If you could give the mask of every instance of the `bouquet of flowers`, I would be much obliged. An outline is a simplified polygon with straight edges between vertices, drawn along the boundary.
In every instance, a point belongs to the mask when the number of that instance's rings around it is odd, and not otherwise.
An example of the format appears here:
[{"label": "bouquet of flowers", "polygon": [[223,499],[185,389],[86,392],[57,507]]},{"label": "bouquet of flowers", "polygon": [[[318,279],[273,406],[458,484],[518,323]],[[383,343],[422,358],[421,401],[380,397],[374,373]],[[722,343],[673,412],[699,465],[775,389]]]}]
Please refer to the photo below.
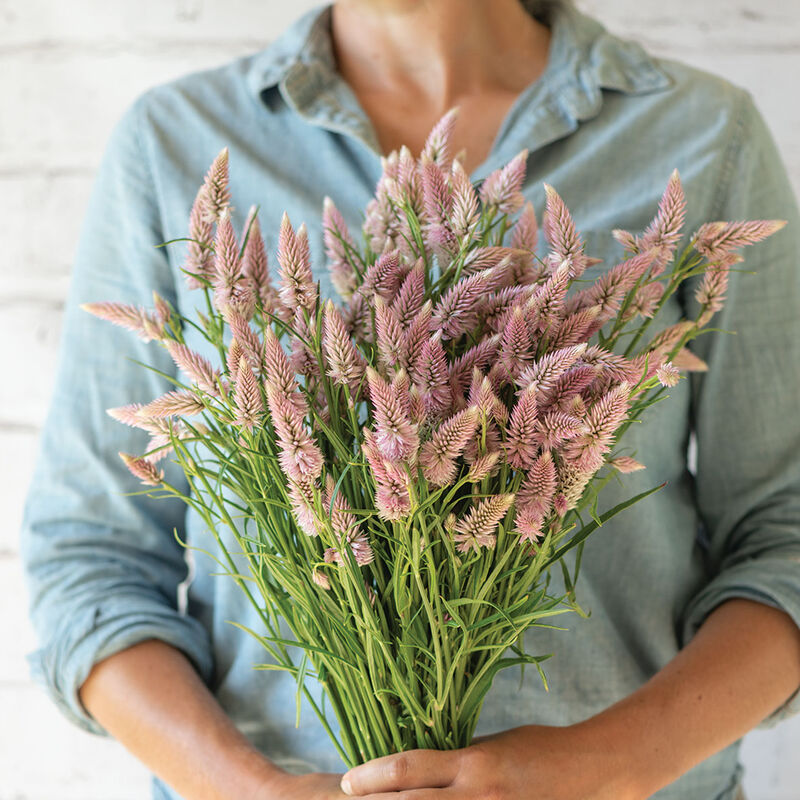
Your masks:
[{"label": "bouquet of flowers", "polygon": [[[167,375],[177,388],[148,403],[108,409],[112,417],[152,434],[147,453],[119,455],[154,496],[177,496],[199,513],[218,542],[217,557],[252,602],[261,626],[251,632],[269,656],[258,668],[286,670],[296,678],[298,690],[311,703],[347,765],[411,748],[459,748],[470,743],[484,698],[498,670],[529,664],[541,674],[544,655],[525,652],[523,632],[578,606],[574,591],[584,541],[604,522],[659,486],[599,515],[596,498],[610,476],[644,468],[618,447],[626,428],[680,379],[680,371],[706,368],[686,347],[720,308],[739,248],[767,237],[784,225],[779,221],[714,222],[701,226],[678,256],[686,205],[678,173],[672,175],[651,225],[640,235],[614,230],[627,258],[589,282],[581,276],[594,264],[561,197],[547,184],[542,226],[548,253],[538,257],[540,234],[536,214],[522,194],[527,153],[523,152],[475,187],[451,147],[455,110],[434,126],[418,159],[405,147],[385,158],[374,197],[365,210],[362,245],[357,244],[330,198],[324,202],[323,226],[331,279],[343,302],[324,301],[314,280],[305,225],[295,229],[285,214],[279,231],[277,286],[269,279],[268,258],[254,207],[239,237],[231,221],[227,148],[213,162],[191,210],[185,273],[190,286],[204,293],[208,312],[190,320],[157,294],[153,311],[114,302],[88,303],[83,308],[165,346],[186,381]],[[686,279],[702,275],[696,293],[700,314],[647,337],[656,314]],[[189,495],[166,482],[157,462],[172,452],[188,480]],[[189,347],[184,337],[190,327],[220,355],[217,365]],[[565,592],[550,591],[550,571],[556,564],[563,571]],[[318,704],[306,686],[311,678],[321,683],[327,703]]]}]

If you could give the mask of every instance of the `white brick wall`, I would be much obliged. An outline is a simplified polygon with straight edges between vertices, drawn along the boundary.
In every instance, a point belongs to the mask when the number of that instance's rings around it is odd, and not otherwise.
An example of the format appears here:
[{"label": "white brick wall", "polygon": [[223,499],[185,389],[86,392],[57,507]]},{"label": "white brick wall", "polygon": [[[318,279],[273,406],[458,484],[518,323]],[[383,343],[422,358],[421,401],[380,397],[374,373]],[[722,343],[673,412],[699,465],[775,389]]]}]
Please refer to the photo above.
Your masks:
[{"label": "white brick wall", "polygon": [[[33,460],[36,438],[49,398],[53,362],[60,329],[60,313],[77,236],[93,174],[113,123],[132,99],[145,88],[191,70],[210,66],[261,47],[313,2],[174,0],[0,0],[0,216],[4,228],[0,278],[0,443],[0,505],[3,511],[0,545],[0,800],[131,800],[148,797],[146,772],[115,743],[86,735],[66,723],[29,681],[22,655],[33,647],[33,637],[25,617],[24,591],[17,556],[21,505]],[[676,57],[721,74],[752,91],[778,141],[796,187],[800,192],[800,111],[795,84],[800,76],[800,5],[789,0],[670,0],[580,0],[582,7],[603,19],[611,30],[638,39],[655,53]],[[772,731],[750,734],[745,745],[749,793],[754,800],[797,800],[800,783],[800,721],[790,721]],[[25,341],[24,357],[15,352],[21,339]]]}]

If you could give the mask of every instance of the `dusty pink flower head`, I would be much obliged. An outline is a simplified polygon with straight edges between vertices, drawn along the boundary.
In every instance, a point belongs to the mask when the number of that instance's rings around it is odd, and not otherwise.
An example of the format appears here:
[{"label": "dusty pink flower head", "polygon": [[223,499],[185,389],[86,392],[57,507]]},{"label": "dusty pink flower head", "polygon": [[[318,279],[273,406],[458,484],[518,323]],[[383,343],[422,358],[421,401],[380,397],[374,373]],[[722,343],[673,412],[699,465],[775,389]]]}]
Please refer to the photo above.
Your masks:
[{"label": "dusty pink flower head", "polygon": [[336,382],[349,387],[353,390],[357,388],[364,374],[365,365],[363,357],[354,345],[340,313],[332,302],[328,301],[325,306],[323,345],[328,362],[328,375],[333,378]]},{"label": "dusty pink flower head", "polygon": [[157,470],[154,465],[145,459],[122,452],[118,454],[125,464],[129,471],[143,483],[148,485],[159,486],[164,477],[164,470]]},{"label": "dusty pink flower head", "polygon": [[483,203],[488,206],[495,206],[501,214],[513,214],[523,206],[525,199],[521,192],[526,174],[528,152],[526,148],[518,154],[507,164],[492,173],[483,181],[480,191],[480,196]]},{"label": "dusty pink flower head", "polygon": [[521,214],[513,229],[511,244],[512,248],[536,251],[538,245],[539,235],[539,227],[535,211],[532,203],[528,202],[523,206]]},{"label": "dusty pink flower head", "polygon": [[432,435],[431,439],[422,446],[420,457],[420,464],[427,480],[435,486],[447,486],[454,481],[457,473],[457,461],[468,441],[476,434],[479,418],[479,413],[476,407],[471,406],[459,412],[441,424]]},{"label": "dusty pink flower head", "polygon": [[280,267],[280,284],[279,293],[283,304],[294,312],[303,308],[309,313],[314,311],[317,298],[317,288],[313,278],[311,267],[311,259],[306,228],[304,223],[295,233],[287,214],[284,213],[281,222],[278,245],[278,260]]},{"label": "dusty pink flower head", "polygon": [[218,371],[214,369],[209,361],[185,345],[174,341],[167,341],[166,346],[176,365],[194,381],[200,389],[215,396],[219,396],[218,382],[220,375]]},{"label": "dusty pink flower head", "polygon": [[242,355],[239,364],[234,395],[236,406],[236,424],[251,430],[255,427],[264,408],[260,387],[248,360]]},{"label": "dusty pink flower head", "polygon": [[220,152],[214,160],[206,174],[202,190],[203,201],[203,219],[209,223],[217,223],[224,212],[230,208],[229,175],[229,152],[226,146]]},{"label": "dusty pink flower head", "polygon": [[458,107],[453,107],[444,114],[431,130],[422,149],[420,157],[420,161],[430,160],[446,172],[450,169],[451,155],[451,141],[453,132],[459,113]]},{"label": "dusty pink flower head", "polygon": [[328,259],[332,285],[342,298],[347,299],[352,295],[356,287],[356,273],[350,261],[356,249],[343,217],[330,198],[325,196],[323,206],[323,216],[322,221],[325,250]]},{"label": "dusty pink flower head", "polygon": [[80,305],[81,309],[97,317],[111,322],[134,332],[145,342],[163,338],[165,334],[163,321],[141,308],[132,305],[115,302],[105,302],[84,303]]},{"label": "dusty pink flower head", "polygon": [[507,439],[506,450],[509,462],[515,469],[528,470],[533,464],[538,454],[538,436],[539,428],[537,416],[538,411],[537,402],[537,385],[533,382],[522,393],[512,411],[507,431]]},{"label": "dusty pink flower head", "polygon": [[787,224],[786,220],[751,220],[734,222],[714,222],[703,224],[696,233],[694,239],[695,249],[711,261],[722,257],[731,251],[757,242],[767,238],[782,228]]},{"label": "dusty pink flower head", "polygon": [[543,232],[550,247],[553,264],[560,264],[567,258],[571,259],[573,277],[579,277],[585,269],[586,261],[583,242],[578,234],[572,216],[563,200],[552,186],[545,184],[546,200],[546,205],[543,217]]},{"label": "dusty pink flower head", "polygon": [[394,385],[388,383],[371,367],[367,367],[367,377],[371,399],[373,404],[376,425],[375,440],[382,456],[391,461],[402,461],[414,459],[419,443],[419,438],[416,427],[411,420],[402,398]]},{"label": "dusty pink flower head", "polygon": [[471,508],[467,515],[456,523],[453,533],[453,539],[459,552],[468,552],[471,548],[477,552],[483,547],[492,549],[496,542],[496,530],[499,523],[505,516],[514,499],[514,494],[500,494],[481,500]]},{"label": "dusty pink flower head", "polygon": [[645,465],[636,460],[631,457],[625,456],[620,456],[607,462],[621,473],[626,474],[645,469]]}]

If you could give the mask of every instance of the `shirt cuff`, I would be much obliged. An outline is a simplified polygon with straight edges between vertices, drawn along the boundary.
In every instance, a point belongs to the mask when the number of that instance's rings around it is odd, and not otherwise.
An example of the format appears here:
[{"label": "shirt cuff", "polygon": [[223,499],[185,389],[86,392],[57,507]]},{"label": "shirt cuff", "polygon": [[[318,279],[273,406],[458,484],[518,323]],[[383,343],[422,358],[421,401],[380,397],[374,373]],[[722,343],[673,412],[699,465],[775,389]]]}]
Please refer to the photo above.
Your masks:
[{"label": "shirt cuff", "polygon": [[[800,628],[800,557],[787,556],[782,558],[761,558],[727,568],[703,588],[689,603],[684,613],[681,628],[681,646],[685,646],[693,637],[711,612],[723,602],[736,598],[744,598],[765,604],[787,613]],[[756,727],[760,729],[772,728],[783,720],[800,713],[800,686],[778,709],[768,716]]]},{"label": "shirt cuff", "polygon": [[204,681],[208,684],[213,673],[213,660],[208,632],[196,619],[181,615],[163,600],[138,593],[127,593],[114,595],[81,610],[45,645],[27,655],[32,679],[46,690],[62,713],[72,722],[88,732],[105,736],[110,735],[90,714],[80,700],[78,692],[95,663],[133,645],[154,637],[179,649],[189,658]]}]

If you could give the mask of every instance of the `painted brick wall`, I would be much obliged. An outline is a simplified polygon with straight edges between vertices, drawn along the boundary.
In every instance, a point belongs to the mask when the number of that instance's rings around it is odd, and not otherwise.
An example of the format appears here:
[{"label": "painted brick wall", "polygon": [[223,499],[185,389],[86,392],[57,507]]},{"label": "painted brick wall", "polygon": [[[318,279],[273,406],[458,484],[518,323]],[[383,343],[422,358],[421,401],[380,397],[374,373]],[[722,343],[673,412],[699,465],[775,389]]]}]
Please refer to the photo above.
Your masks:
[{"label": "painted brick wall", "polygon": [[[35,645],[26,617],[17,541],[22,502],[32,465],[37,434],[48,403],[62,307],[77,235],[95,169],[113,123],[136,95],[148,86],[261,48],[312,2],[175,0],[0,0],[0,218],[3,229],[0,272],[0,433],[0,625],[0,800],[131,800],[148,797],[146,771],[112,741],[89,736],[71,727],[29,681],[23,655]],[[800,191],[800,103],[796,103],[800,63],[800,5],[790,0],[670,0],[579,0],[582,7],[601,18],[612,31],[638,39],[655,53],[679,58],[718,73],[751,90],[776,137],[796,188]],[[745,748],[749,792],[754,800],[796,800],[800,794],[800,720],[747,736]]]}]

